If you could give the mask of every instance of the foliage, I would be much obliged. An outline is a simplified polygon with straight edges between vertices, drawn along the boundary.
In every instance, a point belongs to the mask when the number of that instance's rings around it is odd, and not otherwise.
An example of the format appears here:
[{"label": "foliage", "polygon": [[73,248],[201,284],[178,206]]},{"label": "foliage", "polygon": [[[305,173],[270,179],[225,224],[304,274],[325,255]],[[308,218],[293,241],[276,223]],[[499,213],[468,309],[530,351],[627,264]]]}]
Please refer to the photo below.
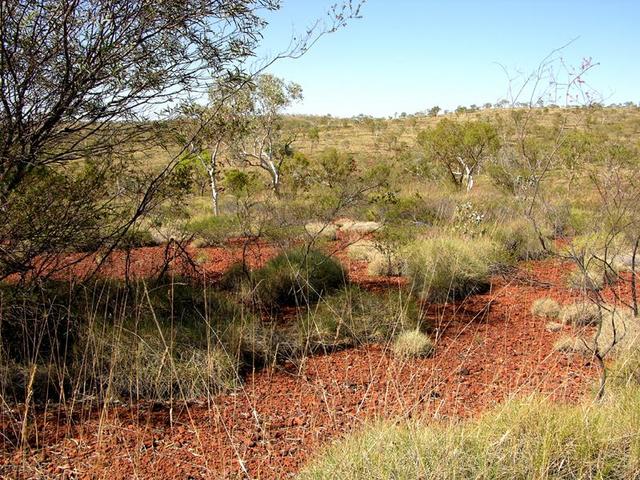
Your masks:
[{"label": "foliage", "polygon": [[640,418],[636,413],[640,407],[640,395],[637,388],[620,389],[596,409],[589,402],[577,406],[563,405],[538,397],[510,401],[478,419],[456,424],[425,424],[421,422],[393,422],[374,423],[331,446],[318,458],[305,468],[298,478],[306,480],[332,478],[371,479],[393,478],[398,479],[502,478],[577,479],[607,478],[614,479],[636,478],[640,473],[640,464],[637,453],[640,449],[640,440],[636,433],[640,427]]},{"label": "foliage", "polygon": [[505,223],[496,226],[491,233],[491,237],[507,252],[514,262],[540,259],[546,256],[550,253],[547,243],[543,244],[538,233],[531,223],[531,222],[525,219],[520,219]]},{"label": "foliage", "polygon": [[335,260],[318,251],[299,248],[284,252],[271,259],[261,268],[255,271],[253,277],[256,287],[256,295],[260,302],[266,306],[271,307],[294,305],[305,305],[311,302],[315,302],[325,294],[345,286],[347,282],[347,274],[343,267]]},{"label": "foliage", "polygon": [[457,237],[436,237],[416,241],[410,244],[404,252],[407,269],[407,274],[417,295],[424,299],[442,302],[466,297],[470,294],[486,291],[490,285],[490,276],[493,270],[501,263],[500,256],[501,252],[497,245],[487,239],[476,239],[470,240]]},{"label": "foliage", "polygon": [[469,191],[473,186],[473,177],[482,166],[483,162],[497,152],[500,146],[500,142],[497,131],[493,125],[485,121],[457,122],[445,118],[437,123],[435,128],[421,132],[418,136],[418,142],[425,151],[426,158],[444,165],[453,184],[459,187],[465,186]]},{"label": "foliage", "polygon": [[329,350],[374,342],[384,342],[390,340],[400,332],[407,329],[425,328],[421,320],[418,306],[411,296],[402,291],[391,291],[380,294],[371,293],[356,287],[351,286],[343,291],[321,298],[317,306],[311,306],[298,317],[294,333],[303,351]]}]

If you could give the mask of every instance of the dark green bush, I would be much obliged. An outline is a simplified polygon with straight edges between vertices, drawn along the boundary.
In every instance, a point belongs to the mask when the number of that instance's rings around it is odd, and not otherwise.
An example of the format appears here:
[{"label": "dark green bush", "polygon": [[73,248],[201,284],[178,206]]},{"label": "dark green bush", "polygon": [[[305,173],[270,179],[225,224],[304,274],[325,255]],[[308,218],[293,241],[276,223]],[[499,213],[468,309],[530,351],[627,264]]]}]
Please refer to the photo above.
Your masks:
[{"label": "dark green bush", "polygon": [[316,250],[294,249],[282,253],[269,261],[260,269],[254,273],[257,298],[264,305],[269,307],[303,305],[308,303],[317,301],[322,295],[343,287],[347,282],[347,273],[340,263],[334,259]]}]

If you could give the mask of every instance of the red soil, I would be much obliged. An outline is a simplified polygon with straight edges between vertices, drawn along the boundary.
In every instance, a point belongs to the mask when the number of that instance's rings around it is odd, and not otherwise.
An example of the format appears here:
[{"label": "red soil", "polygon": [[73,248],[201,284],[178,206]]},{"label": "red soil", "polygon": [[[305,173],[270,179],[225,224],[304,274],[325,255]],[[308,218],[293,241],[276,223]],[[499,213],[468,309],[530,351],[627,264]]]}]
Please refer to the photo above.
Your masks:
[{"label": "red soil", "polygon": [[[437,326],[437,352],[433,358],[403,361],[393,358],[383,346],[371,345],[307,359],[300,365],[291,364],[250,374],[241,390],[198,402],[173,406],[141,404],[106,407],[101,410],[68,415],[63,409],[38,414],[38,448],[24,455],[5,438],[0,455],[0,473],[8,477],[71,478],[286,478],[291,476],[325,444],[373,419],[423,417],[435,420],[443,418],[459,419],[474,416],[508,398],[538,392],[561,402],[574,402],[585,394],[597,373],[596,366],[582,356],[567,356],[554,352],[551,346],[563,332],[551,333],[545,330],[545,322],[529,314],[532,301],[547,295],[561,302],[570,302],[572,294],[561,286],[568,266],[554,260],[526,264],[516,274],[495,278],[490,292],[454,305],[428,305],[427,312]],[[236,258],[238,250],[204,249],[209,259],[202,270],[215,277]],[[157,261],[158,249],[141,249],[133,253],[132,263],[137,274],[150,274],[162,261]],[[352,279],[374,288],[403,282],[399,279],[374,279],[366,276],[363,263],[348,263]],[[103,274],[122,275],[123,259],[116,255]],[[263,245],[250,259],[257,265],[274,252]],[[5,435],[15,437],[20,425],[9,425],[5,414]]]}]

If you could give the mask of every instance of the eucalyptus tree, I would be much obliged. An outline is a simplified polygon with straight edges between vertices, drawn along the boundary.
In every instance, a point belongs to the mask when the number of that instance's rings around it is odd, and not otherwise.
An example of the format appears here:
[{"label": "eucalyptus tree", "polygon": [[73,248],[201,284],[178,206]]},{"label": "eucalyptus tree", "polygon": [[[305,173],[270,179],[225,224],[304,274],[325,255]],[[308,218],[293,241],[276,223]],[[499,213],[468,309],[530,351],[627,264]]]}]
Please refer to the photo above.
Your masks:
[{"label": "eucalyptus tree", "polygon": [[500,147],[500,141],[498,133],[493,125],[484,121],[459,122],[448,119],[442,119],[434,128],[420,132],[418,136],[418,142],[424,150],[426,160],[438,163],[445,168],[453,184],[460,188],[464,187],[468,191],[472,190],[474,183],[474,177],[485,161],[495,155]]},{"label": "eucalyptus tree", "polygon": [[[248,60],[254,57],[266,23],[265,14],[280,8],[281,0],[167,0],[161,2],[144,0],[0,0],[0,278],[18,272],[25,276],[38,265],[48,264],[43,255],[58,263],[60,251],[115,247],[137,221],[162,200],[163,194],[172,195],[166,184],[186,150],[171,152],[154,173],[135,164],[135,160],[148,159],[150,151],[167,144],[166,132],[157,136],[157,120],[165,109],[188,97],[205,96],[214,78],[245,83],[256,73],[246,73]],[[360,3],[348,2],[331,8],[328,27],[315,25],[294,41],[290,49],[265,63],[287,56],[293,59],[303,54],[321,36],[346,25],[349,19],[359,17]]]},{"label": "eucalyptus tree", "polygon": [[291,157],[293,153],[292,145],[297,137],[297,131],[284,128],[283,113],[289,107],[302,99],[302,88],[298,84],[284,80],[269,74],[259,75],[256,80],[239,91],[233,101],[233,107],[241,133],[235,146],[236,152],[235,159],[245,166],[257,168],[264,171],[268,174],[273,192],[278,196],[281,182],[282,167],[287,158]]},{"label": "eucalyptus tree", "polygon": [[242,62],[253,54],[266,24],[262,12],[278,9],[279,0],[162,1],[129,0],[2,0],[0,7],[0,213],[0,278],[15,272],[26,273],[34,269],[34,258],[68,249],[93,248],[115,243],[140,216],[156,203],[176,162],[170,162],[153,175],[133,166],[134,156],[154,145],[153,122],[148,122],[161,108],[185,94],[204,88],[209,78],[238,74]]}]

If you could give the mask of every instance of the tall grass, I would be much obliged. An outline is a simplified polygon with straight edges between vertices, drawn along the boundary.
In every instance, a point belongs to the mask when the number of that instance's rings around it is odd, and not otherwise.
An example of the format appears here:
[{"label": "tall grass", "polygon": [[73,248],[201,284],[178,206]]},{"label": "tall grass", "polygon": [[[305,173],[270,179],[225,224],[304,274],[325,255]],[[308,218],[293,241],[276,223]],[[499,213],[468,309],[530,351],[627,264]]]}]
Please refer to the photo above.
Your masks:
[{"label": "tall grass", "polygon": [[539,397],[511,402],[490,412],[477,420],[465,423],[427,426],[419,422],[385,422],[371,426],[331,447],[320,457],[315,460],[299,475],[300,479],[332,479],[336,478],[361,479],[486,479],[624,479],[639,478],[640,472],[640,391],[637,387],[620,389],[602,404],[585,403],[579,406],[563,406]]},{"label": "tall grass", "polygon": [[452,237],[436,237],[416,241],[408,246],[404,252],[407,275],[412,283],[417,294],[423,299],[436,302],[441,302],[465,297],[473,293],[480,293],[489,289],[491,273],[502,263],[501,257],[503,253],[498,245],[487,239],[482,238],[472,239]]}]

